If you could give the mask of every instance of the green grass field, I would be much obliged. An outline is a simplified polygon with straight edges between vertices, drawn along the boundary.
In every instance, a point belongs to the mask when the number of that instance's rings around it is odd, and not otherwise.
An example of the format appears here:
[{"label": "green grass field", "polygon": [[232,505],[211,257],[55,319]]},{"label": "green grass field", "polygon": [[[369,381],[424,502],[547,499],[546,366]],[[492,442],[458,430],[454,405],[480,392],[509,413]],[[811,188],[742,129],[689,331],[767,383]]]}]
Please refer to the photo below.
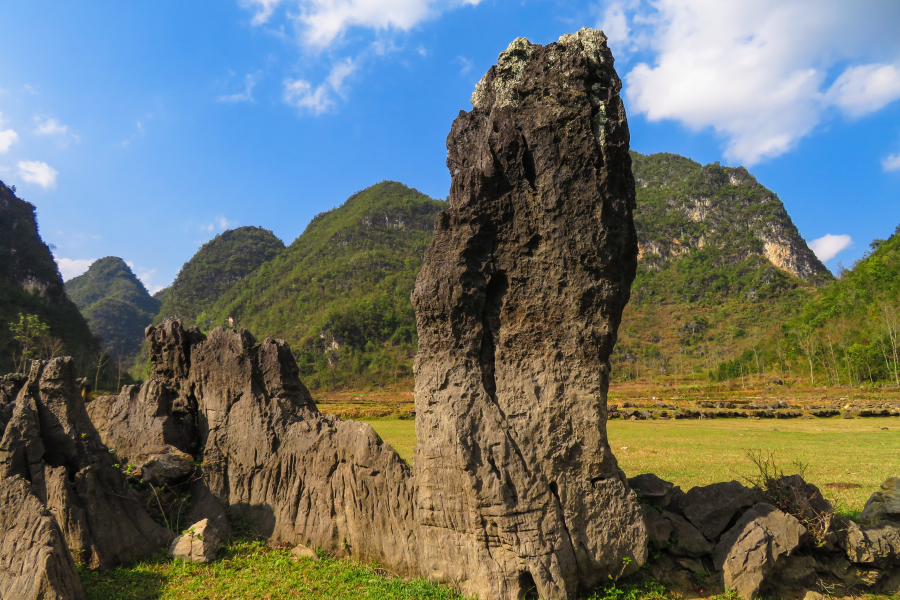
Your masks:
[{"label": "green grass field", "polygon": [[[752,476],[755,469],[745,453],[749,450],[772,452],[779,466],[787,473],[798,472],[793,463],[799,462],[807,466],[806,479],[818,486],[841,514],[852,516],[860,511],[868,498],[887,477],[900,475],[900,418],[870,418],[848,419],[823,419],[762,420],[740,419],[651,421],[610,421],[607,428],[610,444],[623,470],[630,476],[651,472],[682,487],[684,491],[696,486]],[[415,442],[414,422],[410,420],[374,419],[366,421],[407,460],[411,459]]]},{"label": "green grass field", "polygon": [[[807,464],[807,480],[820,486],[842,514],[854,515],[885,478],[900,474],[900,419],[808,419],[759,421],[740,419],[701,421],[611,421],[608,438],[621,466],[630,476],[650,471],[681,486],[685,491],[694,486],[750,476],[754,471],[746,450],[772,452],[786,472],[793,472],[791,462],[798,461]],[[269,548],[261,541],[244,537],[228,541],[214,564],[202,565],[173,561],[164,555],[103,573],[81,570],[88,600],[292,600],[303,599],[392,600],[463,600],[450,589],[420,580],[403,581],[378,568],[323,556],[318,562],[294,560],[288,549]],[[372,419],[366,421],[407,460],[411,460],[415,443],[414,420]],[[613,583],[583,600],[669,600],[677,597],[650,581],[632,587]],[[855,484],[860,488],[828,487],[828,483]],[[727,594],[719,600],[735,600]]]}]

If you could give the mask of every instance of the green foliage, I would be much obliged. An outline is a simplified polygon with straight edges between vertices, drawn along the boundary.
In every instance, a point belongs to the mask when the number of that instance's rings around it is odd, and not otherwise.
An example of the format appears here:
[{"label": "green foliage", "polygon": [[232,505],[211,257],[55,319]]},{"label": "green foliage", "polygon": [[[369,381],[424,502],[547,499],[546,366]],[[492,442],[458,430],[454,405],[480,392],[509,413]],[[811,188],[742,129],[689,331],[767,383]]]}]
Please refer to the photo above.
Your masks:
[{"label": "green foliage", "polygon": [[464,600],[450,589],[419,579],[409,581],[390,576],[384,569],[320,555],[319,561],[294,559],[289,549],[269,547],[264,541],[240,536],[226,541],[216,561],[208,564],[197,564],[168,558],[164,551],[153,558],[104,572],[90,570],[83,566],[78,567],[88,600],[202,600],[210,598],[252,600],[285,600],[299,598],[313,598],[325,600],[342,600],[350,598],[365,598],[375,600]]},{"label": "green foliage", "polygon": [[202,246],[190,261],[184,265],[172,285],[160,295],[162,302],[156,323],[167,317],[178,316],[184,323],[207,329],[224,323],[212,323],[206,312],[228,290],[240,281],[256,272],[261,265],[273,259],[285,246],[271,231],[258,227],[246,226],[226,231]]},{"label": "green foliage", "polygon": [[106,257],[95,261],[85,273],[66,282],[66,291],[87,320],[93,333],[103,339],[103,350],[115,359],[129,363],[139,354],[144,338],[144,330],[152,321],[160,306],[160,301],[150,296],[143,284],[121,258]]},{"label": "green foliage", "polygon": [[271,261],[264,263],[257,272],[231,286],[211,307],[205,308],[212,326],[225,324],[229,317],[258,336],[272,336],[287,340],[295,351],[305,383],[312,388],[333,388],[345,385],[367,386],[409,380],[417,343],[414,313],[409,298],[432,234],[435,216],[445,205],[397,182],[383,182],[353,195],[342,206],[314,217],[302,235]]},{"label": "green foliage", "polygon": [[849,270],[842,271],[841,278],[818,292],[815,297],[807,302],[798,316],[787,323],[784,329],[785,338],[794,341],[798,349],[813,365],[813,375],[824,376],[829,383],[869,384],[884,382],[900,385],[900,226],[888,240],[877,239],[872,242],[870,251]]},{"label": "green foliage", "polygon": [[35,315],[25,315],[20,312],[18,322],[10,323],[10,331],[15,341],[22,347],[18,367],[18,372],[24,372],[28,361],[40,358],[39,348],[50,334],[50,328]]},{"label": "green foliage", "polygon": [[33,315],[49,327],[48,339],[58,339],[61,345],[59,352],[74,356],[79,373],[85,372],[91,356],[97,352],[99,345],[76,306],[67,297],[64,285],[50,250],[40,237],[33,205],[15,196],[12,189],[0,182],[0,373],[15,371],[19,346],[11,334],[10,325],[18,321],[20,314]]},{"label": "green foliage", "polygon": [[[635,225],[642,254],[632,294],[633,302],[659,302],[715,303],[726,296],[756,303],[777,298],[789,290],[827,283],[832,277],[806,246],[777,196],[761,185],[743,168],[727,168],[716,163],[704,166],[678,155],[663,153],[646,156],[632,152],[637,195]],[[765,256],[766,241],[790,246],[801,278],[775,267]]]}]

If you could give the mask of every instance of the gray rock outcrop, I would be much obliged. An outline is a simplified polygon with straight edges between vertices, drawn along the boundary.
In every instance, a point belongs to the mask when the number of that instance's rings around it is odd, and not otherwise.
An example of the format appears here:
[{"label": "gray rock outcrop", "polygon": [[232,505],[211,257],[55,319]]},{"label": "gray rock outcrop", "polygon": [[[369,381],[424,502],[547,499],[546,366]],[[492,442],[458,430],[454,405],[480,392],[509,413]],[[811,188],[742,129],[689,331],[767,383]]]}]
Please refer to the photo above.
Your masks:
[{"label": "gray rock outcrop", "polygon": [[222,544],[221,536],[217,529],[206,518],[187,528],[185,532],[174,539],[169,549],[169,554],[174,558],[199,563],[208,563],[214,560]]},{"label": "gray rock outcrop", "polygon": [[606,423],[609,358],[636,268],[637,245],[633,222],[634,194],[627,124],[612,56],[602,33],[586,29],[543,47],[520,38],[514,41],[475,88],[472,112],[459,114],[448,138],[448,166],[452,175],[449,209],[441,214],[412,297],[417,318],[419,349],[416,360],[416,427],[418,446],[414,462],[418,488],[417,521],[423,568],[434,578],[457,581],[463,593],[513,600],[531,589],[548,599],[574,597],[576,590],[639,567],[646,558],[647,535],[638,503],[607,444]]},{"label": "gray rock outcrop", "polygon": [[28,377],[15,391],[15,396],[4,408],[9,416],[0,436],[0,480],[18,476],[29,482],[35,495],[54,516],[64,536],[68,548],[79,560],[92,567],[108,567],[152,554],[172,540],[171,532],[154,522],[127,484],[122,472],[113,466],[113,457],[104,445],[88,417],[75,377],[72,358],[58,358],[48,361],[33,361]]},{"label": "gray rock outcrop", "polygon": [[19,477],[10,477],[0,481],[0,598],[20,600],[80,600],[85,596],[74,562],[56,521],[33,492],[29,483]]}]

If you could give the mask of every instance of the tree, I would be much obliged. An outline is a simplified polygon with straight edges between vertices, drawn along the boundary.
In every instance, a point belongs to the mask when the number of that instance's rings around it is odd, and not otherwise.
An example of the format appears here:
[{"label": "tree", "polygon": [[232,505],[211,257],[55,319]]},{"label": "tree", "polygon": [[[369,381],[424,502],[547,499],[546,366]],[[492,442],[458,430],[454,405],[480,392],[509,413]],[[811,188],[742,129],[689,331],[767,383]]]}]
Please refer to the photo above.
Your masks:
[{"label": "tree", "polygon": [[895,307],[887,303],[881,304],[881,308],[883,336],[880,341],[884,357],[888,367],[893,374],[896,385],[900,387],[900,318]]},{"label": "tree", "polygon": [[801,326],[796,329],[794,333],[799,347],[807,359],[809,365],[811,385],[815,385],[815,375],[814,370],[819,341],[817,333],[810,326]]},{"label": "tree", "polygon": [[40,358],[40,347],[43,340],[49,337],[49,325],[41,321],[37,315],[26,315],[19,312],[19,321],[10,324],[10,330],[14,339],[21,346],[21,354],[16,366],[18,372],[24,373],[29,361]]}]

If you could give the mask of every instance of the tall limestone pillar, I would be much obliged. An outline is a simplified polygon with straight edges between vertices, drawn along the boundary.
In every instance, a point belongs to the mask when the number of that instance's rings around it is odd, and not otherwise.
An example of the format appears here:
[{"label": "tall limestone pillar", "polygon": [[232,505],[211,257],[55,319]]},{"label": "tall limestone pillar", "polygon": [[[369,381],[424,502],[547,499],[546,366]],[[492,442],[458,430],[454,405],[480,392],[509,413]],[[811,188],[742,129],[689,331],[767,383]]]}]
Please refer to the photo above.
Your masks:
[{"label": "tall limestone pillar", "polygon": [[646,534],[636,496],[628,487],[605,435],[609,360],[636,268],[637,245],[632,216],[635,200],[626,116],[619,94],[621,86],[603,32],[584,29],[543,47],[517,38],[481,80],[472,97],[473,111],[459,113],[448,138],[448,167],[453,175],[449,208],[439,216],[434,237],[413,294],[419,339],[416,373],[417,448],[414,464],[417,492],[416,515],[421,570],[432,579],[456,582],[463,592],[487,598],[573,598],[577,590],[637,568],[646,558]]}]

